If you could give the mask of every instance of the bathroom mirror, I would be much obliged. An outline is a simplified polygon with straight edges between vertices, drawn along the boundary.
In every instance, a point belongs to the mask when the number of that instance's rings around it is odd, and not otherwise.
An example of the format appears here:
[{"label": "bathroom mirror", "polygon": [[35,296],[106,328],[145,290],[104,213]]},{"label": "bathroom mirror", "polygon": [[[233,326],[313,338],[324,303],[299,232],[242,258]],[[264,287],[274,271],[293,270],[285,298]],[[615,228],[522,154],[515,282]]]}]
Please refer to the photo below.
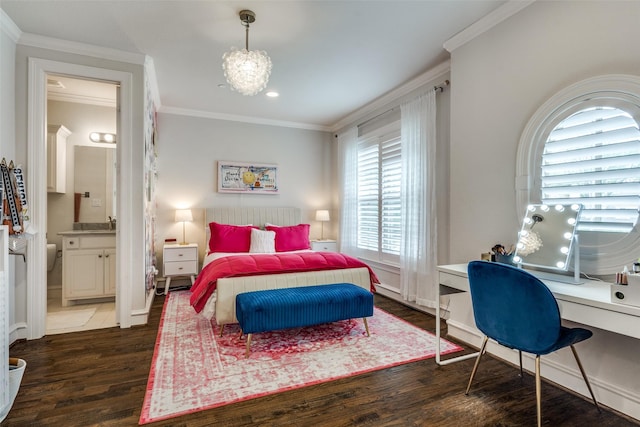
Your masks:
[{"label": "bathroom mirror", "polygon": [[109,215],[114,219],[116,206],[115,201],[115,148],[97,147],[75,145],[74,150],[74,185],[75,199],[74,222],[87,223],[100,223],[108,221]]},{"label": "bathroom mirror", "polygon": [[535,267],[566,271],[568,267],[574,239],[577,222],[581,207],[577,204],[571,205],[557,205],[553,206],[542,204],[529,205],[525,214],[521,230],[518,234],[518,241],[513,259],[514,263]]}]

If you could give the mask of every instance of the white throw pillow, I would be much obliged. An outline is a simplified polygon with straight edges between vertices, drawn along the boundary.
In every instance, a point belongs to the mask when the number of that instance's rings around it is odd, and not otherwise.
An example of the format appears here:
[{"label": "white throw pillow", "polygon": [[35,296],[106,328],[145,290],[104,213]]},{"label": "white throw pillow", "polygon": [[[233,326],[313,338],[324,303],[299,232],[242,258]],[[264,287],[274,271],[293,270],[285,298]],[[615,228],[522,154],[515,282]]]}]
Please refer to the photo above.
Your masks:
[{"label": "white throw pillow", "polygon": [[276,233],[273,231],[268,231],[256,229],[251,229],[251,237],[250,252],[255,253],[275,253],[275,237]]}]

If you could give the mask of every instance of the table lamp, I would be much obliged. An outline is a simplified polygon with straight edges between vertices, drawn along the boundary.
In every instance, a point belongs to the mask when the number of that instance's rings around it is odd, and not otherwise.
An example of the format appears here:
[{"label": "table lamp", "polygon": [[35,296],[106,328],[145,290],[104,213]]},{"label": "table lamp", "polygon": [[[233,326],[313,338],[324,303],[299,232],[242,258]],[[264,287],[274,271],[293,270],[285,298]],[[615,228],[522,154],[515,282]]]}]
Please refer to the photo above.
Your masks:
[{"label": "table lamp", "polygon": [[322,226],[321,231],[321,239],[319,240],[324,240],[323,231],[324,222],[326,222],[330,221],[330,215],[328,210],[318,210],[316,211],[316,215],[315,217],[316,221],[320,221]]},{"label": "table lamp", "polygon": [[182,245],[186,245],[187,244],[185,240],[185,222],[190,221],[188,222],[193,221],[193,218],[192,213],[190,209],[178,209],[175,213],[175,221],[178,222],[182,222],[183,224],[183,238]]}]

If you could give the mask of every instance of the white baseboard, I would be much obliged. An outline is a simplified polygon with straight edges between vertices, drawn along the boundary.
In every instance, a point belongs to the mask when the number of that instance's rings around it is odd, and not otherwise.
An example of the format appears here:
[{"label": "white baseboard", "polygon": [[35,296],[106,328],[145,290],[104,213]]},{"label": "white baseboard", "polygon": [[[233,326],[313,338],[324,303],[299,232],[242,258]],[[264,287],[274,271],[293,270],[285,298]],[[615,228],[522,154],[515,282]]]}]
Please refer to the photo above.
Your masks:
[{"label": "white baseboard", "polygon": [[[606,406],[640,421],[640,396],[634,391],[621,388],[614,384],[592,377],[587,370],[587,375],[598,403]],[[581,375],[577,365],[571,366],[558,363],[554,361],[546,360],[542,355],[541,360],[541,376],[551,382],[580,394],[586,399],[591,401],[591,397]],[[480,331],[465,324],[459,322],[448,320],[448,336],[464,342],[479,348],[482,340],[482,335]],[[499,345],[495,342],[489,341],[487,352],[516,366],[519,366],[518,352]],[[535,357],[523,352],[523,368],[529,372],[535,372],[534,363]]]},{"label": "white baseboard", "polygon": [[136,310],[132,311],[130,321],[131,319],[131,326],[144,325],[148,323],[148,319],[155,295],[155,292],[152,290],[148,292],[146,304],[145,309],[141,310]]},{"label": "white baseboard", "polygon": [[9,326],[9,344],[13,344],[16,340],[27,339],[27,324],[24,322],[20,322]]}]

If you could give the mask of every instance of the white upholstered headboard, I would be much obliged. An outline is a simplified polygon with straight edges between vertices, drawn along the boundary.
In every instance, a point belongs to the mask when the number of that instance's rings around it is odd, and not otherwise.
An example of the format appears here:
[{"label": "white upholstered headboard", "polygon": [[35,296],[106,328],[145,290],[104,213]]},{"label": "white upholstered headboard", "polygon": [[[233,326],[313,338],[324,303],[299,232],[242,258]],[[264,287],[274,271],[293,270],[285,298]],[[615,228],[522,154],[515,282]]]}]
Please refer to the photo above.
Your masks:
[{"label": "white upholstered headboard", "polygon": [[216,207],[216,208],[206,208],[206,225],[213,221],[224,224],[241,225],[251,224],[255,226],[263,227],[265,223],[270,223],[281,226],[296,225],[301,222],[301,211],[299,208],[285,207],[256,207],[252,208],[248,207]]}]

